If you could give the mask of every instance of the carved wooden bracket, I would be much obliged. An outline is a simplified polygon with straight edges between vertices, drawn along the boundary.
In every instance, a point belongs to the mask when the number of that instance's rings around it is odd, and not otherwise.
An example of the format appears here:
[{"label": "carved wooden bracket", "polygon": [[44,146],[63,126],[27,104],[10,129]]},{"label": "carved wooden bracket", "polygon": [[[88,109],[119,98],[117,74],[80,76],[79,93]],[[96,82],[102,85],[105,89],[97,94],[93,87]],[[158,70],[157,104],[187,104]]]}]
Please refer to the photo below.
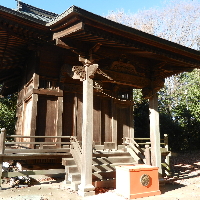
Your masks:
[{"label": "carved wooden bracket", "polygon": [[[71,78],[76,79],[80,79],[80,81],[82,81],[86,80],[87,76],[88,77],[92,79],[94,76],[98,68],[98,64],[91,64],[93,65],[77,66],[73,66],[72,70],[74,73],[73,77]],[[85,71],[86,66],[88,68],[87,71],[88,74],[86,74],[86,69]]]},{"label": "carved wooden bracket", "polygon": [[92,64],[94,65],[90,65],[88,69],[88,77],[93,78],[94,78],[95,73],[97,73],[98,68],[98,64]]},{"label": "carved wooden bracket", "polygon": [[80,81],[82,81],[86,79],[86,75],[85,66],[73,66],[72,70],[74,73],[73,77],[71,78],[76,79],[80,79]]},{"label": "carved wooden bracket", "polygon": [[127,73],[135,75],[138,74],[135,68],[135,66],[133,66],[133,65],[129,63],[125,63],[121,61],[114,61],[111,66],[110,69],[118,72]]}]

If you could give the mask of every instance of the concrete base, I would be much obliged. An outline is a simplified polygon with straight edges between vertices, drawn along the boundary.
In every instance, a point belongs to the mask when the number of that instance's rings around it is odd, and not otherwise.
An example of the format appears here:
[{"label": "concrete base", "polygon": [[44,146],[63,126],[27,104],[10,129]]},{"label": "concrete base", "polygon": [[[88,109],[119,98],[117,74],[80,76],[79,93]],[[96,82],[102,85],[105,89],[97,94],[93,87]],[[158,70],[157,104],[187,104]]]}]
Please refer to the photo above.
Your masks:
[{"label": "concrete base", "polygon": [[89,191],[85,192],[81,190],[78,190],[78,195],[84,197],[91,196],[95,195],[95,191]]},{"label": "concrete base", "polygon": [[95,195],[95,191],[93,190],[96,188],[92,185],[81,185],[81,183],[78,187],[78,195],[83,196],[81,197],[91,196]]}]

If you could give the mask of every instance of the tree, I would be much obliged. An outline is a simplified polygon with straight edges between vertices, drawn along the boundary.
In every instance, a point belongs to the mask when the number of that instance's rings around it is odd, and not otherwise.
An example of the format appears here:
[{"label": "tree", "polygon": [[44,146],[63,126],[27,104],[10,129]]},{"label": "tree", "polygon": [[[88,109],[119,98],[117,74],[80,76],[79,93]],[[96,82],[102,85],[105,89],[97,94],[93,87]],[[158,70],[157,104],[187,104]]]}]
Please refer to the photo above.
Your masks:
[{"label": "tree", "polygon": [[7,134],[11,135],[14,134],[15,130],[16,116],[15,118],[16,112],[16,108],[17,94],[13,94],[5,97],[0,97],[0,128],[5,128],[7,132]]},{"label": "tree", "polygon": [[152,8],[148,10],[142,10],[135,13],[125,13],[124,10],[112,11],[105,17],[109,19],[126,25],[156,36],[194,49],[198,49],[198,46],[200,42],[199,30],[200,18],[199,19],[200,2],[196,0],[170,0],[172,1],[167,1],[163,3],[163,7],[159,8]]},{"label": "tree", "polygon": [[[172,150],[182,150],[195,149],[199,148],[200,136],[200,69],[196,69],[189,73],[184,73],[170,77],[165,80],[165,86],[158,92],[159,96],[160,123],[161,135],[165,133],[169,134],[169,138]],[[136,13],[126,13],[122,10],[114,11],[110,12],[106,17],[112,20],[154,35],[185,46],[198,50],[200,45],[199,27],[200,23],[199,13],[200,7],[200,2],[196,0],[173,0],[171,1],[166,1],[161,8],[152,8],[148,10],[142,10]],[[135,123],[136,123],[143,113],[143,118],[145,118],[146,108],[146,101],[142,100],[138,101],[138,94],[136,92],[135,116]],[[136,128],[140,124],[135,124],[136,125],[135,131],[137,136],[137,131],[142,132],[147,131]],[[138,108],[144,108],[139,115]]]},{"label": "tree", "polygon": [[[160,102],[159,106],[161,117],[165,116],[163,120],[161,118],[161,123],[162,127],[161,131],[166,133],[166,130],[171,133],[171,143],[174,149],[185,150],[199,149],[200,135],[200,89],[199,91],[200,85],[200,69],[196,69],[189,73],[183,73],[172,77],[167,79],[166,82],[165,87],[159,91],[159,98]],[[166,116],[171,120],[171,127],[169,121],[168,119],[168,128],[165,128]],[[177,145],[177,138],[181,146]]]}]

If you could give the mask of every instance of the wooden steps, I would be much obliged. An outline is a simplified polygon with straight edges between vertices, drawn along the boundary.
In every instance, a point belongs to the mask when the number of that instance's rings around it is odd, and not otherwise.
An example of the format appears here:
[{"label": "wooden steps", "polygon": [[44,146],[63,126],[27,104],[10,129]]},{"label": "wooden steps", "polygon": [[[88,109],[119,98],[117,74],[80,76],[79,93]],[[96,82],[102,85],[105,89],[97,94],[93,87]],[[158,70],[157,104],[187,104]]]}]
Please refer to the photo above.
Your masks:
[{"label": "wooden steps", "polygon": [[[115,166],[122,165],[126,165],[135,164],[135,162],[131,156],[128,152],[118,151],[109,152],[105,151],[99,151],[94,153],[93,154],[93,164],[92,168],[93,174],[92,172],[93,185],[96,187],[115,187],[115,185],[116,171]],[[78,186],[81,182],[81,175],[77,167],[73,158],[73,157],[69,158],[64,158],[62,159],[62,163],[65,167],[66,177],[66,182],[70,181],[71,185],[71,189],[76,190],[78,190]]]}]

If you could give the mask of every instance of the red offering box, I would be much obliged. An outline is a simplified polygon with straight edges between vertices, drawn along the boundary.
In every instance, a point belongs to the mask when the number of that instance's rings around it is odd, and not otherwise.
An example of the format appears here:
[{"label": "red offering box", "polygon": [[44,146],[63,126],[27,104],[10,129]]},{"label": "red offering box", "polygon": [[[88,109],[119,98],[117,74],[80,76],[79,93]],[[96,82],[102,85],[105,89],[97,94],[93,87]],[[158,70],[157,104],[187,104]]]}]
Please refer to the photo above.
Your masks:
[{"label": "red offering box", "polygon": [[143,164],[140,164],[136,165],[126,165],[116,166],[116,187],[117,193],[118,193],[126,198],[131,199],[152,196],[156,195],[160,195],[161,193],[159,189],[158,168],[153,166]]}]

